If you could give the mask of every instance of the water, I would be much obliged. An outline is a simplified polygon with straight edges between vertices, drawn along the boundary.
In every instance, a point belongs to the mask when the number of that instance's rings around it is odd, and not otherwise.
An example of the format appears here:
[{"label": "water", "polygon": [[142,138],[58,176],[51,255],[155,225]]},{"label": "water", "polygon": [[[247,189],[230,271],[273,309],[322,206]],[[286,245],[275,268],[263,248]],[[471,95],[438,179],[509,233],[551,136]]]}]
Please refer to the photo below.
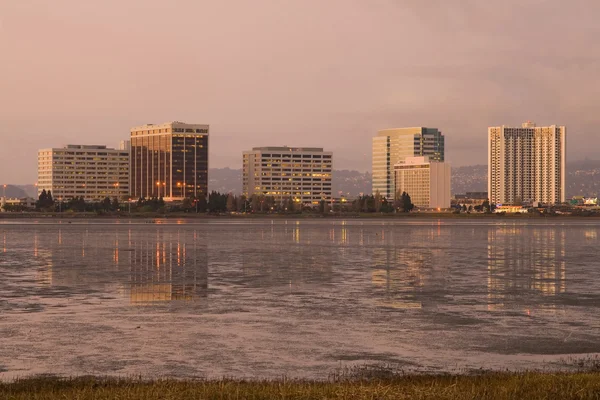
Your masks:
[{"label": "water", "polygon": [[424,220],[420,221],[362,220],[215,220],[205,221],[158,221],[152,224],[141,221],[5,221],[0,224],[0,380],[37,374],[80,375],[141,375],[145,377],[267,377],[324,378],[341,367],[368,364],[386,365],[413,371],[466,371],[478,368],[553,368],[568,358],[600,353],[600,263],[598,256],[600,225],[594,222],[562,220],[548,222]]}]

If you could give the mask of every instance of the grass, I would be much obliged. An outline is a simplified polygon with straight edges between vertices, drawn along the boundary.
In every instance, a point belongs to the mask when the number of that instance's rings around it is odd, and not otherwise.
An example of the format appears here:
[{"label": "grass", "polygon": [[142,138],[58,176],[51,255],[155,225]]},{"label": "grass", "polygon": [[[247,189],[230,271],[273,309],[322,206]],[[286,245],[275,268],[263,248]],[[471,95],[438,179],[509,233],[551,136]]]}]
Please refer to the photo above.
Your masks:
[{"label": "grass", "polygon": [[117,399],[126,400],[149,399],[176,400],[195,399],[368,399],[439,399],[444,400],[485,399],[600,399],[600,372],[555,373],[523,372],[519,373],[485,373],[477,375],[403,375],[349,379],[335,379],[325,382],[280,379],[272,381],[208,380],[163,380],[147,381],[136,379],[93,378],[89,377],[66,379],[48,377],[21,379],[7,383],[0,383],[0,399],[29,399],[44,400],[67,399]]}]

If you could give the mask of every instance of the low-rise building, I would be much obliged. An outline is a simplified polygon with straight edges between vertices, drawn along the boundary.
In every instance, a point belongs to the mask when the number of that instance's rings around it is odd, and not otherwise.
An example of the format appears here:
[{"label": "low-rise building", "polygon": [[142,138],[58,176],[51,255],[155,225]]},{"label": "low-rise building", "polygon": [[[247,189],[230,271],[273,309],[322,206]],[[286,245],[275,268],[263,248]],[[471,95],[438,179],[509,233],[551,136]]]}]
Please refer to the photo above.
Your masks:
[{"label": "low-rise building", "polygon": [[328,152],[321,148],[284,147],[257,147],[243,153],[243,194],[248,197],[255,195],[273,196],[277,202],[288,198],[303,204],[319,204],[321,200],[329,201],[332,196],[332,152]]},{"label": "low-rise building", "polygon": [[76,197],[82,197],[87,201],[100,201],[107,197],[121,199],[129,195],[129,151],[119,150],[100,145],[68,145],[61,148],[54,148],[42,149],[38,151],[38,179],[37,186],[39,195],[43,190],[50,191],[55,200],[67,201]]},{"label": "low-rise building", "polygon": [[449,208],[451,204],[451,196],[450,192],[451,178],[451,169],[450,165],[444,162],[430,162],[428,157],[408,157],[394,166],[396,197],[405,192],[410,196],[413,204],[418,208],[441,209]]},{"label": "low-rise building", "polygon": [[14,207],[19,207],[23,209],[35,209],[36,200],[32,198],[28,197],[20,198],[10,198],[2,197],[0,200],[0,211],[7,211],[7,208]]}]

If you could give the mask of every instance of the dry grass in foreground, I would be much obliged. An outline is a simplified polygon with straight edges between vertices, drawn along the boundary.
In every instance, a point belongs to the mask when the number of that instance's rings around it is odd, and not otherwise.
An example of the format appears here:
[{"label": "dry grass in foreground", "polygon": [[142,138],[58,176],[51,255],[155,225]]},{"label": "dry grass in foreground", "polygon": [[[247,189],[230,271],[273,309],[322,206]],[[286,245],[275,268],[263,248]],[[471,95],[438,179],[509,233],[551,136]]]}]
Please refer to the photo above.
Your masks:
[{"label": "dry grass in foreground", "polygon": [[237,381],[233,380],[193,381],[162,380],[150,381],[127,379],[76,378],[72,379],[46,378],[28,378],[9,383],[0,383],[0,399],[29,399],[44,400],[67,399],[116,399],[127,400],[178,399],[325,399],[473,399],[526,399],[530,400],[545,399],[600,399],[600,373],[488,373],[480,375],[437,376],[411,375],[366,380],[321,382],[286,380],[274,381]]}]

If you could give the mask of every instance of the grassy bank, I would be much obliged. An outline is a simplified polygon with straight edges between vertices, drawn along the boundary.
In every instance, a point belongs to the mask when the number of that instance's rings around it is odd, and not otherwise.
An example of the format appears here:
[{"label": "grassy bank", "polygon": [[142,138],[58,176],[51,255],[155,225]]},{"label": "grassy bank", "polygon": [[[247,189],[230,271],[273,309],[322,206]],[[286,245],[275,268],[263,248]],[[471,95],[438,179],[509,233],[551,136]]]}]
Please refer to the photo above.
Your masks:
[{"label": "grassy bank", "polygon": [[325,382],[297,381],[240,381],[226,380],[204,381],[177,381],[173,380],[143,381],[128,379],[108,379],[86,378],[69,379],[47,378],[31,378],[8,383],[0,383],[0,399],[31,399],[44,400],[67,399],[119,399],[124,400],[151,399],[287,399],[449,399],[455,400],[464,399],[600,399],[600,373],[561,373],[557,374],[528,372],[524,373],[491,373],[480,375],[437,376],[411,375],[376,379],[348,380]]}]

